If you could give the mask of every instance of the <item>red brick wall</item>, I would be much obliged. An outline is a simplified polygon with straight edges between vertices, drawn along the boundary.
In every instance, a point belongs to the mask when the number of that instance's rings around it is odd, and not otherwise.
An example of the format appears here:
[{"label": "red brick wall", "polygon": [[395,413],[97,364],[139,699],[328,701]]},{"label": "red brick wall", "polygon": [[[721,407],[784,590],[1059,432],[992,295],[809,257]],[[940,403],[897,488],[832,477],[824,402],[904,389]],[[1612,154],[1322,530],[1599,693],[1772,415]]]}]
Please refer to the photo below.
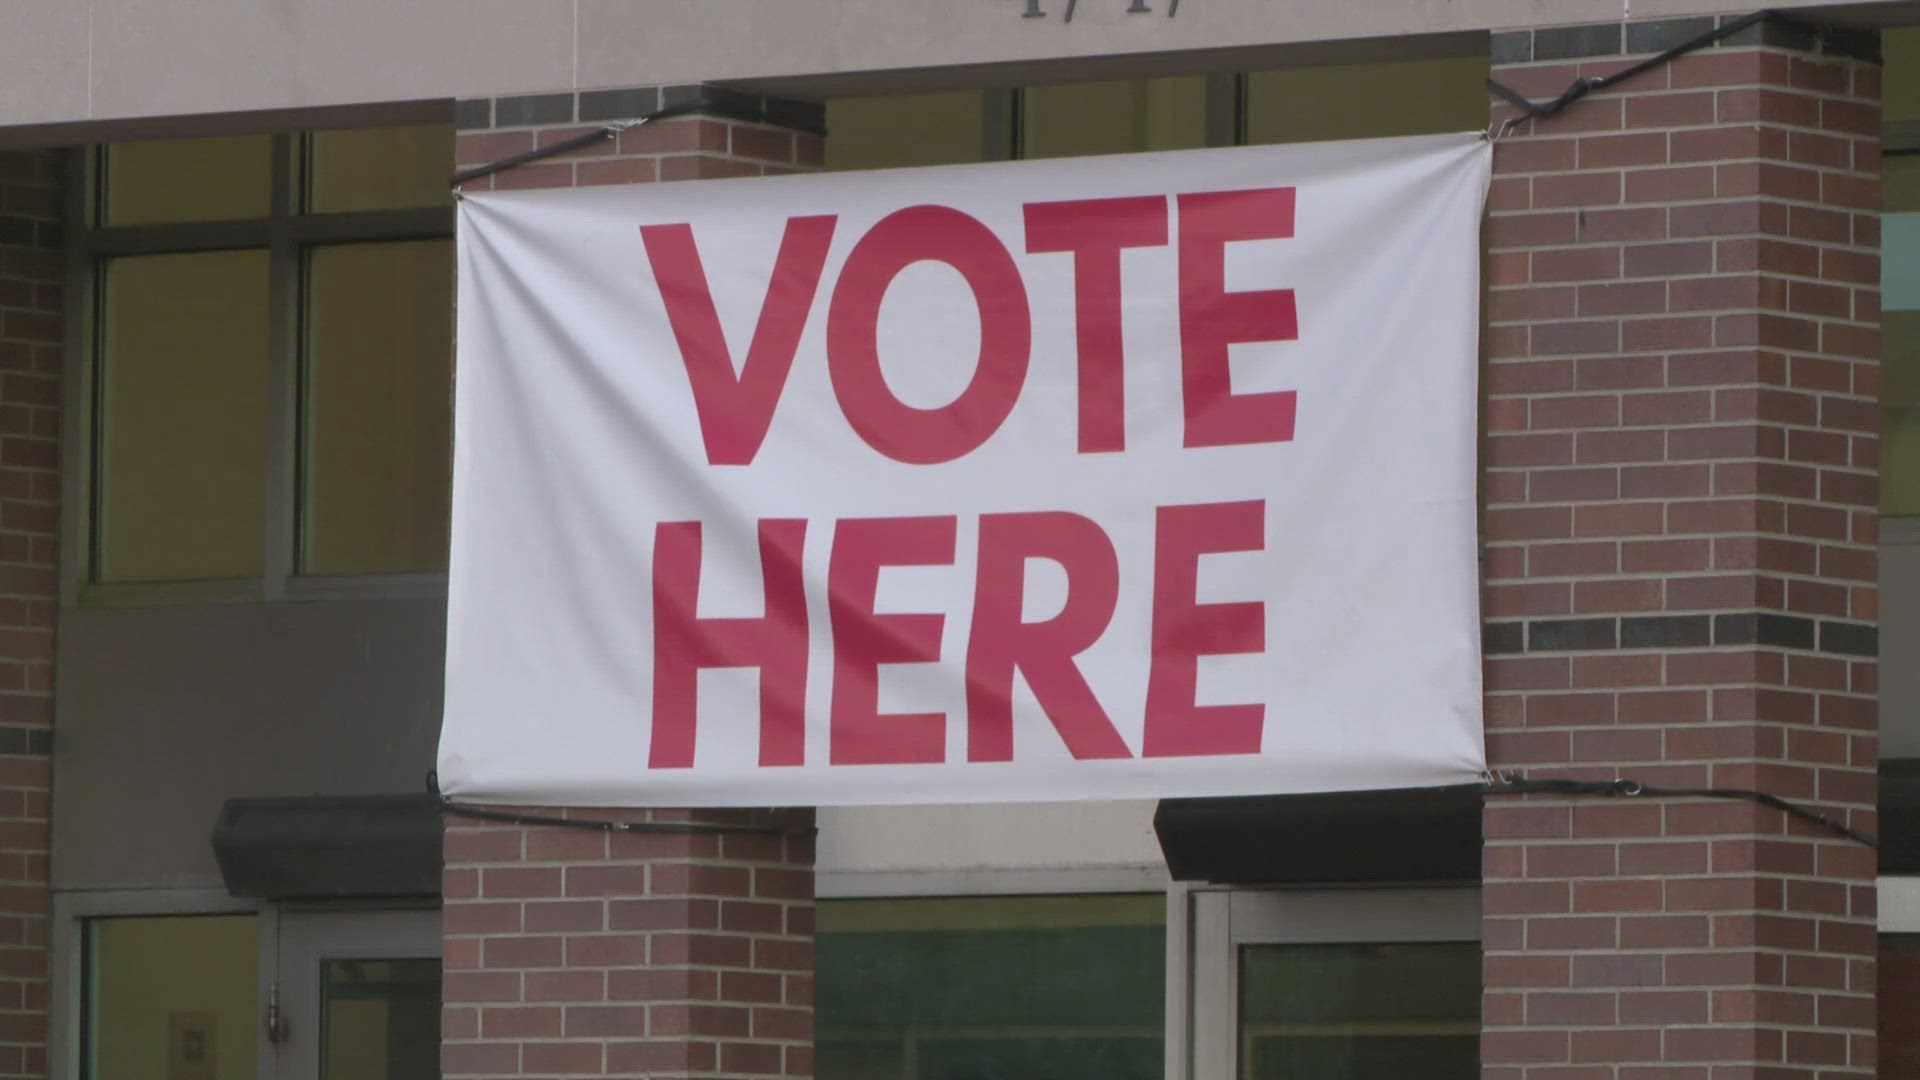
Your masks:
[{"label": "red brick wall", "polygon": [[63,260],[59,237],[61,160],[56,153],[0,152],[0,1078],[46,1075],[48,836],[54,614],[59,596],[56,576]]},{"label": "red brick wall", "polygon": [[[780,831],[729,835],[614,834],[554,827],[522,827],[448,817],[445,836],[443,1073],[448,1080],[509,1075],[740,1077],[813,1075],[813,811],[654,811],[631,812],[630,820],[746,823]],[[822,147],[816,134],[783,126],[702,116],[639,127],[593,146],[465,185],[469,190],[549,187],[770,174],[818,166]],[[457,166],[464,169],[565,139],[607,120],[637,115],[692,91],[691,87],[462,102]],[[740,113],[806,109],[715,94]],[[578,811],[580,817],[608,817],[608,811]]]},{"label": "red brick wall", "polygon": [[[1871,831],[1876,797],[1876,503],[1879,68],[1840,56],[1745,44],[1702,51],[1521,129],[1496,147],[1489,227],[1484,539],[1488,748],[1494,767],[1673,786],[1755,788],[1814,805]],[[1874,856],[1870,850],[1746,801],[1490,798],[1485,814],[1483,1075],[1491,1080],[1870,1076],[1874,1069]],[[1573,78],[1619,71],[1624,58],[1533,61],[1522,51],[1493,76],[1537,99],[1557,95]]]},{"label": "red brick wall", "polygon": [[[445,839],[443,1073],[448,1079],[510,1075],[810,1076],[812,1072],[813,912],[812,812],[610,812],[626,820],[750,823],[800,834],[616,834],[554,827],[524,827],[449,817]],[[607,817],[609,812],[581,811],[579,817]]]},{"label": "red brick wall", "polygon": [[[743,122],[714,115],[682,118],[631,128],[614,138],[465,184],[463,190],[546,188],[765,175],[811,170],[823,164],[823,143],[817,132],[771,123]],[[617,108],[594,108],[595,94],[561,94],[461,103],[462,128],[455,146],[459,170],[482,165],[592,131],[606,122],[628,119],[696,95],[718,99],[744,113],[766,110],[765,100],[684,86],[660,90],[623,91]],[[818,118],[800,108],[802,124]],[[484,121],[477,106],[492,106]]]}]

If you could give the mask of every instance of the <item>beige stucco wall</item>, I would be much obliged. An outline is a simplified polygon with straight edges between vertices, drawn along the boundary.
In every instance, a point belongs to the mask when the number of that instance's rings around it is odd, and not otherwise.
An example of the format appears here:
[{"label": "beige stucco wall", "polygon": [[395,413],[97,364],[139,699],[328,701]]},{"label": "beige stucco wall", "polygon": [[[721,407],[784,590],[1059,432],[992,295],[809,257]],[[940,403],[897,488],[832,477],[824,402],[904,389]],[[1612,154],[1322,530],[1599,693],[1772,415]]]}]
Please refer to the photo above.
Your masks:
[{"label": "beige stucco wall", "polygon": [[[0,9],[0,130],[10,126],[654,84],[763,78],[1237,47],[1583,23],[1621,16],[1642,19],[1751,10],[1728,0],[1372,0],[1337,4],[1317,0],[1178,0],[1177,17],[1166,17],[1170,0],[1150,0],[1151,14],[1127,14],[1129,0],[1078,0],[1072,23],[1061,18],[1070,0],[1039,0],[1046,18],[1023,18],[1029,0],[98,0],[8,0]],[[1810,0],[1800,8],[1840,7],[1836,0]]]}]

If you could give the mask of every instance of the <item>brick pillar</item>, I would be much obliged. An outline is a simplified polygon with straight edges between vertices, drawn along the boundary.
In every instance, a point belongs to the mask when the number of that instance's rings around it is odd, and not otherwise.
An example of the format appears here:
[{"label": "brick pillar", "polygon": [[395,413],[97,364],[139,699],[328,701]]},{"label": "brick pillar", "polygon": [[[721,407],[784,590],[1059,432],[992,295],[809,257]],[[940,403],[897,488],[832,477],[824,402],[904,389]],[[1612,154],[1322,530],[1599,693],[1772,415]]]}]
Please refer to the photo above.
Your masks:
[{"label": "brick pillar", "polygon": [[0,151],[0,1077],[40,1077],[46,1074],[49,805],[54,618],[58,602],[58,461],[64,261],[60,240],[61,160],[56,153]]},{"label": "brick pillar", "polygon": [[[1879,69],[1816,37],[1771,24],[1578,102],[1558,117],[1526,125],[1497,147],[1489,220],[1485,565],[1488,745],[1492,765],[1543,776],[1628,777],[1663,786],[1759,788],[1873,829],[1876,755],[1876,504]],[[1872,1075],[1874,1068],[1875,857],[1869,849],[1751,803],[1702,799],[1490,797],[1485,812],[1483,1076],[1491,1080],[1725,1080]],[[1714,25],[1707,19],[1495,34],[1495,78],[1539,100]]]},{"label": "brick pillar", "polygon": [[[553,827],[524,827],[448,817],[445,832],[443,1074],[449,1080],[506,1076],[811,1077],[813,1069],[813,811],[545,810],[531,812],[639,821],[744,824],[771,830],[755,834],[614,834]],[[470,190],[553,187],[772,174],[819,166],[820,108],[688,86],[529,96],[459,103],[458,167],[483,164],[701,94],[721,106],[719,113],[646,125],[596,145],[465,185]]]}]

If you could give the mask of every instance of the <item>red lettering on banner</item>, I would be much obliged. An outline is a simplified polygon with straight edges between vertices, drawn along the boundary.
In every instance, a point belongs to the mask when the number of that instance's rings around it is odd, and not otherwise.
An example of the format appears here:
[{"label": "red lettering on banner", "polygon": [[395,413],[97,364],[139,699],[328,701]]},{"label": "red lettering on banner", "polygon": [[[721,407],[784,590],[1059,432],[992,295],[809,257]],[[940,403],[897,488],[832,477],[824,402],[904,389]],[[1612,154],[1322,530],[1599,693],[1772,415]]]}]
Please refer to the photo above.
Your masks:
[{"label": "red lettering on banner", "polygon": [[[967,661],[968,757],[970,761],[1009,761],[1013,758],[1011,693],[1014,673],[1017,668],[1075,759],[1120,758],[1133,756],[1073,660],[1102,636],[1115,610],[1120,574],[1112,543],[1098,524],[1083,516],[1064,512],[985,514],[980,520],[975,594]],[[1060,612],[1040,622],[1022,622],[1027,559],[1051,559],[1067,573],[1067,597]]]},{"label": "red lettering on banner", "polygon": [[[830,379],[848,423],[875,451],[908,464],[933,464],[957,459],[980,446],[1008,417],[1024,384],[1031,348],[1031,319],[1025,287],[1011,255],[989,227],[958,209],[924,204],[894,212],[879,220],[852,249],[843,267],[829,309],[826,343]],[[974,294],[980,322],[980,356],[971,382],[954,401],[931,410],[902,403],[885,383],[877,347],[878,314],[888,285],[910,264],[928,260],[947,263],[962,275]]]},{"label": "red lettering on banner", "polygon": [[879,572],[883,566],[927,566],[953,563],[957,522],[953,516],[845,519],[837,523],[829,561],[828,598],[834,654],[834,676],[830,707],[830,763],[835,764],[884,764],[937,763],[945,760],[945,715],[941,713],[883,714],[878,712],[877,668],[880,664],[938,661],[945,617],[939,613],[881,614],[874,611]]},{"label": "red lettering on banner", "polygon": [[652,580],[654,670],[650,768],[688,768],[694,763],[698,671],[704,668],[759,667],[760,766],[801,765],[804,757],[804,707],[807,676],[808,628],[801,560],[807,523],[803,520],[771,519],[758,523],[766,613],[760,618],[700,618],[696,613],[702,565],[702,525],[698,522],[660,522],[656,527]]},{"label": "red lettering on banner", "polygon": [[1079,416],[1078,451],[1084,453],[1124,450],[1124,359],[1120,252],[1125,248],[1159,246],[1167,244],[1167,199],[1163,196],[1141,196],[1025,204],[1026,247],[1030,253],[1073,252],[1074,267]]},{"label": "red lettering on banner", "polygon": [[1151,652],[1143,745],[1144,757],[1251,754],[1260,752],[1264,722],[1263,704],[1196,705],[1198,656],[1257,653],[1265,649],[1264,602],[1195,603],[1198,559],[1202,554],[1263,550],[1265,503],[1253,501],[1159,507],[1156,516],[1154,585],[1151,621]]},{"label": "red lettering on banner", "polygon": [[736,371],[689,224],[643,225],[640,231],[689,379],[709,463],[716,465],[750,465],[763,442],[792,365],[804,325],[816,293],[836,221],[833,215],[789,218],[744,364]]},{"label": "red lettering on banner", "polygon": [[1238,394],[1232,392],[1228,346],[1237,343],[1293,340],[1299,336],[1294,290],[1225,291],[1225,244],[1236,241],[1291,238],[1294,234],[1295,189],[1288,187],[1179,195],[1179,305],[1186,448],[1291,441],[1295,427],[1296,390]]}]

